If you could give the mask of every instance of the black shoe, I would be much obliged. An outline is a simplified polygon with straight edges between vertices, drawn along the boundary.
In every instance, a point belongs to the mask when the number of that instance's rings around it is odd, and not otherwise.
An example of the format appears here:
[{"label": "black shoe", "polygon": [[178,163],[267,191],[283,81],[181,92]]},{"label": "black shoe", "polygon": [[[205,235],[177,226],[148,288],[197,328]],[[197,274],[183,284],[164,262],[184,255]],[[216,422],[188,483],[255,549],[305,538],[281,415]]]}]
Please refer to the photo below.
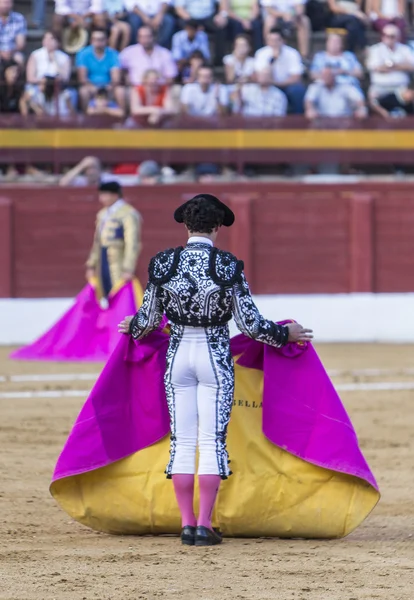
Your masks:
[{"label": "black shoe", "polygon": [[214,530],[207,528],[203,526],[198,526],[196,530],[195,539],[195,546],[210,546],[217,545],[222,543],[222,538],[221,534]]},{"label": "black shoe", "polygon": [[181,541],[183,545],[194,545],[195,543],[196,527],[190,526],[184,526],[181,532]]}]

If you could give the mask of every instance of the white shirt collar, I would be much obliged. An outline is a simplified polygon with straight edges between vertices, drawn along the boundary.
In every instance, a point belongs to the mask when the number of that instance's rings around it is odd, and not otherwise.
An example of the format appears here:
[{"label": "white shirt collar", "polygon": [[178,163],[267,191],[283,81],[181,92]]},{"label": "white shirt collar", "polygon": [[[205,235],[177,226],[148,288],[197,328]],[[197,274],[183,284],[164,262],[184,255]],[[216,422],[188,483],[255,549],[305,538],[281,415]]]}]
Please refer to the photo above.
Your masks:
[{"label": "white shirt collar", "polygon": [[114,204],[109,207],[107,213],[108,215],[112,214],[118,210],[119,208],[125,204],[125,201],[121,198],[120,197]]},{"label": "white shirt collar", "polygon": [[188,239],[188,243],[202,243],[214,246],[213,241],[210,239],[205,237],[199,236],[192,236]]}]

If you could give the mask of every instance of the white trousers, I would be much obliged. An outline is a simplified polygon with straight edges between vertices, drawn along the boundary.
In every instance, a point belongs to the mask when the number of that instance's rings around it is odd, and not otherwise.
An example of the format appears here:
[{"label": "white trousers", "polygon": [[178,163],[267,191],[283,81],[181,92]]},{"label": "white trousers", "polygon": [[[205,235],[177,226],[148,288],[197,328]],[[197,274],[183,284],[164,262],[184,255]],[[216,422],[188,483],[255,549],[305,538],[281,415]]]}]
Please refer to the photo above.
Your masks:
[{"label": "white trousers", "polygon": [[[224,370],[220,359],[212,349],[205,328],[184,327],[179,342],[169,359],[165,381],[171,421],[171,458],[167,474],[194,474],[196,470],[196,450],[198,441],[199,453],[198,474],[218,474],[225,477],[229,474],[225,438],[233,400],[234,381],[233,364],[228,370],[226,362]],[[225,386],[230,377],[230,384]]]}]

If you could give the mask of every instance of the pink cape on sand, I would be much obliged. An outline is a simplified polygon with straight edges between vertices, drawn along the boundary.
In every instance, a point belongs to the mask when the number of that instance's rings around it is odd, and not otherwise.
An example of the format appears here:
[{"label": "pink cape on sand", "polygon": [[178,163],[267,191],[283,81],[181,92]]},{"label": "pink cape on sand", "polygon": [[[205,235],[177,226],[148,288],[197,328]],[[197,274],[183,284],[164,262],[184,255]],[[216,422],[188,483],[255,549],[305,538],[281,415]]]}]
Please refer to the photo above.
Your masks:
[{"label": "pink cape on sand", "polygon": [[[329,378],[312,345],[289,344],[284,348],[276,349],[239,335],[231,340],[232,353],[238,364],[248,369],[263,370],[263,409],[262,432],[273,444],[314,465],[359,478],[378,491],[377,483],[360,449],[354,428]],[[158,330],[138,343],[128,336],[122,336],[81,411],[59,458],[54,472],[53,481],[98,469],[135,453],[157,442],[169,433],[169,420],[163,381],[169,335]]]},{"label": "pink cape on sand", "polygon": [[135,281],[126,283],[109,297],[109,305],[107,309],[101,308],[96,296],[94,287],[89,283],[84,287],[75,300],[73,305],[50,329],[34,342],[13,352],[10,357],[13,359],[26,360],[63,361],[106,361],[113,351],[119,341],[117,325],[125,316],[134,314],[138,309],[139,284]]}]

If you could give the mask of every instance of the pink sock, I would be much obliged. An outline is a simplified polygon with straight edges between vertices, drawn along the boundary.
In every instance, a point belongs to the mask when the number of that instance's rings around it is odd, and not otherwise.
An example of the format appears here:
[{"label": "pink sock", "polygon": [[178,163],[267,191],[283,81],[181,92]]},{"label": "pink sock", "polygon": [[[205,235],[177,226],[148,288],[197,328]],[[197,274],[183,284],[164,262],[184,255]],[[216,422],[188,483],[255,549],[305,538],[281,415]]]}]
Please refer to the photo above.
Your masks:
[{"label": "pink sock", "polygon": [[197,523],[199,526],[203,526],[209,529],[212,529],[212,515],[219,488],[221,481],[221,477],[218,475],[199,475],[200,501],[200,506],[199,517]]},{"label": "pink sock", "polygon": [[197,522],[194,512],[193,504],[194,490],[194,475],[190,474],[174,474],[172,477],[174,489],[182,520],[182,527],[189,526],[196,526]]}]

